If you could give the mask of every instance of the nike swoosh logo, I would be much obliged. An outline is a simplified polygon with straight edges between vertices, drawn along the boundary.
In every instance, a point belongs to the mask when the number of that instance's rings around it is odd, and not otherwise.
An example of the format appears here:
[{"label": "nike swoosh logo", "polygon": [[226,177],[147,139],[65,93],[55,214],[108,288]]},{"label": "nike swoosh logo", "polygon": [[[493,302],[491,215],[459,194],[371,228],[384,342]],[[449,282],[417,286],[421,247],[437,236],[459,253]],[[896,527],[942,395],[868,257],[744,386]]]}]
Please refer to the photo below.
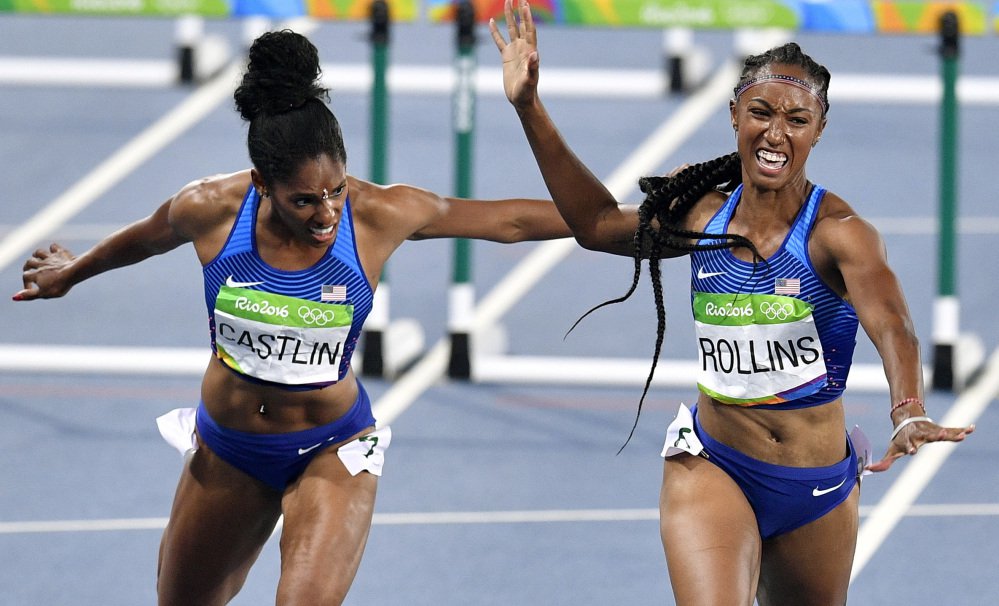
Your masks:
[{"label": "nike swoosh logo", "polygon": [[703,266],[698,270],[697,277],[699,279],[704,279],[725,274],[727,272],[706,272]]},{"label": "nike swoosh logo", "polygon": [[263,281],[257,282],[238,282],[234,280],[231,274],[225,281],[226,286],[233,288],[242,288],[252,286],[260,285],[264,283]]},{"label": "nike swoosh logo", "polygon": [[321,442],[307,448],[299,448],[298,451],[298,455],[302,455],[306,454],[322,445],[324,443],[322,442]]},{"label": "nike swoosh logo", "polygon": [[836,490],[845,484],[847,478],[844,478],[840,483],[835,486],[829,488],[823,489],[819,489],[817,485],[813,490],[812,494],[815,498],[826,494]]}]

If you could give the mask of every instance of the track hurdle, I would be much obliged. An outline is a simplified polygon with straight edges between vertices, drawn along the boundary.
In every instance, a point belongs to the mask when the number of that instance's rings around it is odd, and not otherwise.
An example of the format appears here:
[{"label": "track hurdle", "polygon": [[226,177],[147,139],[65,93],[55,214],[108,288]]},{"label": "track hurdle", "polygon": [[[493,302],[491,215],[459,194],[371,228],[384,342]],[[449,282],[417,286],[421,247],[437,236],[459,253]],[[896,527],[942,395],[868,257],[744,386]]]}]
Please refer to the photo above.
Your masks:
[{"label": "track hurdle", "polygon": [[[392,320],[390,312],[391,292],[388,263],[382,269],[378,287],[375,292],[372,309],[365,324],[359,349],[360,357],[359,370],[364,377],[391,377],[415,359],[424,349],[424,333],[418,322],[409,318]],[[372,182],[383,185],[388,183],[387,168],[389,92],[387,81],[387,71],[389,59],[391,8],[387,0],[373,0],[370,8],[372,59],[371,66],[370,167],[370,178]]]},{"label": "track hurdle", "polygon": [[940,43],[938,50],[941,61],[941,77],[943,93],[940,105],[939,203],[938,255],[937,270],[937,297],[934,303],[933,326],[932,388],[939,390],[959,390],[966,384],[970,376],[980,368],[985,358],[984,349],[976,336],[969,334],[961,334],[959,329],[960,305],[957,293],[956,266],[956,250],[958,143],[959,104],[957,99],[960,47],[960,24],[957,12],[949,11],[940,17]]},{"label": "track hurdle", "polygon": [[[455,196],[462,198],[470,198],[472,193],[472,173],[473,133],[475,117],[475,92],[474,77],[476,62],[474,53],[475,39],[475,8],[469,0],[462,0],[456,6],[457,54],[455,66],[456,84],[453,96],[453,129],[455,136]],[[449,292],[448,327],[451,348],[449,358],[448,373],[451,378],[469,379],[471,375],[470,336],[475,296],[471,276],[471,243],[466,239],[456,239],[454,243],[454,258],[452,280]]]}]

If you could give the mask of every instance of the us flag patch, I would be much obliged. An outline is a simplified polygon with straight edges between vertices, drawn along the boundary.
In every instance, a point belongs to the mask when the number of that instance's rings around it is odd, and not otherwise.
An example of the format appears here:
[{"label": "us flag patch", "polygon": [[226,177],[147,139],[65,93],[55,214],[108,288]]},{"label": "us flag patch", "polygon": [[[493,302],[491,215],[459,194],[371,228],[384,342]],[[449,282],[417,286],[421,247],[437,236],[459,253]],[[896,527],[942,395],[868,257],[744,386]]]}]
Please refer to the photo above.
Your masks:
[{"label": "us flag patch", "polygon": [[346,285],[322,285],[321,290],[321,294],[320,301],[344,301],[347,297],[347,289]]},{"label": "us flag patch", "polygon": [[777,278],[775,280],[774,293],[780,295],[796,295],[800,294],[800,279],[790,278]]}]

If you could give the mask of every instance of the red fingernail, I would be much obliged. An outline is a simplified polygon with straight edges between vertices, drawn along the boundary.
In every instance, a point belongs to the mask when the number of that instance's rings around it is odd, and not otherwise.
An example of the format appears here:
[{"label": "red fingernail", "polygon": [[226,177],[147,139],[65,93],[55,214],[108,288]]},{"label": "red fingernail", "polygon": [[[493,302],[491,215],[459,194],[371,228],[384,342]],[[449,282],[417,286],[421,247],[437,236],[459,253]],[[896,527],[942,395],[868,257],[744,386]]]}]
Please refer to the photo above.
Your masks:
[{"label": "red fingernail", "polygon": [[14,301],[18,301],[22,300],[22,297],[20,293],[13,295],[12,300]]}]

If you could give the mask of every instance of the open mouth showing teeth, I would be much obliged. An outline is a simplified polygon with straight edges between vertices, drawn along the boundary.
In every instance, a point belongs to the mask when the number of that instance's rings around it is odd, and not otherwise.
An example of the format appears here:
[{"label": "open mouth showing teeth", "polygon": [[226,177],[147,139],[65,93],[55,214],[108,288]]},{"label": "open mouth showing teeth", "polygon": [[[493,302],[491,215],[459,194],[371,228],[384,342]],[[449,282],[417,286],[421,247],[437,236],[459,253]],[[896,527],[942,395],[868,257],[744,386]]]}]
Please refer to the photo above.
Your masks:
[{"label": "open mouth showing teeth", "polygon": [[772,152],[765,150],[758,150],[756,156],[759,163],[766,168],[773,169],[779,169],[786,165],[788,159],[786,155],[781,153]]},{"label": "open mouth showing teeth", "polygon": [[322,236],[327,235],[333,232],[335,225],[331,225],[328,227],[324,228],[310,227],[310,231],[314,234],[318,236]]}]

